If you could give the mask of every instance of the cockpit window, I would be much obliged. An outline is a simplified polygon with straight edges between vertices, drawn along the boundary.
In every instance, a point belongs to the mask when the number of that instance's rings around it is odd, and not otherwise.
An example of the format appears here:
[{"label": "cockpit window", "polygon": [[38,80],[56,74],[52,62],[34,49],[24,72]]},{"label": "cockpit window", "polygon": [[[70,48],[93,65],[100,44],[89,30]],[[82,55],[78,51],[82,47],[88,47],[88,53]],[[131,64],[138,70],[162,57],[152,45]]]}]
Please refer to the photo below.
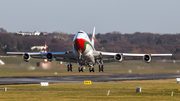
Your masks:
[{"label": "cockpit window", "polygon": [[84,33],[80,31],[79,31],[78,33]]}]

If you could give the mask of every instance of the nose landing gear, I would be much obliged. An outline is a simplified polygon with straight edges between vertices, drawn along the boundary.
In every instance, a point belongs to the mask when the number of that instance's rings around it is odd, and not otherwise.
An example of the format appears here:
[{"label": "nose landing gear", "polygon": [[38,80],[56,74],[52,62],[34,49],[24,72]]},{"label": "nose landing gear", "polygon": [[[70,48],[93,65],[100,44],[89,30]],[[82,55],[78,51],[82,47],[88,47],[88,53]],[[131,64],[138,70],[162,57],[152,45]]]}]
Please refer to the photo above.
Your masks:
[{"label": "nose landing gear", "polygon": [[89,70],[90,73],[91,71],[94,72],[94,67],[90,67]]},{"label": "nose landing gear", "polygon": [[83,67],[81,66],[82,67],[78,67],[78,71],[81,72],[82,71],[83,73]]}]

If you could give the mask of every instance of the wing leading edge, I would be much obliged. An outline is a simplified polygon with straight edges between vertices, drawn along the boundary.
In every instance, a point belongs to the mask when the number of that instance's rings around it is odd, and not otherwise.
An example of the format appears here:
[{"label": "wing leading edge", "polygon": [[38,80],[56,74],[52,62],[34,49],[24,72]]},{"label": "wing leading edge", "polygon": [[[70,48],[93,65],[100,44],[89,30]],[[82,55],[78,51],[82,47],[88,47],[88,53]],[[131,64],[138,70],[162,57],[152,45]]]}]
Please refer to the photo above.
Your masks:
[{"label": "wing leading edge", "polygon": [[7,52],[8,55],[15,55],[22,56],[22,57],[26,62],[29,61],[30,57],[34,58],[43,59],[47,59],[52,61],[52,60],[54,57],[57,61],[60,60],[61,57],[61,61],[66,60],[68,59],[66,58],[71,59],[73,60],[74,58],[74,53],[73,55],[74,50],[70,50],[70,51],[55,52]]},{"label": "wing leading edge", "polygon": [[[129,53],[117,53],[107,52],[97,51],[99,52],[104,56],[115,56],[117,54],[122,54],[124,56],[132,56],[133,57],[140,56],[140,57],[145,55],[147,54],[143,54]],[[149,54],[154,57],[156,56],[158,57],[165,56],[172,56],[172,54]]]},{"label": "wing leading edge", "polygon": [[143,54],[129,53],[120,53],[106,52],[99,51],[97,52],[101,53],[103,60],[107,61],[105,60],[107,60],[111,62],[114,61],[121,61],[125,59],[125,60],[128,59],[126,60],[131,60],[140,59],[140,58],[144,60],[146,62],[150,62],[151,61],[151,57],[163,57],[172,56],[172,54]]}]

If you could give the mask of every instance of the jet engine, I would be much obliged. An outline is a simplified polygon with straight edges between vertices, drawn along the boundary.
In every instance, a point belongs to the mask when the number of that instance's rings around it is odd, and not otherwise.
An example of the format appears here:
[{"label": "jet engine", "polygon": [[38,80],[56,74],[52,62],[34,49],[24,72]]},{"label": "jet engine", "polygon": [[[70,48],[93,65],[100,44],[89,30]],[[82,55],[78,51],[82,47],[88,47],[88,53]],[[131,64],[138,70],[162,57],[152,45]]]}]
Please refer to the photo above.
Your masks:
[{"label": "jet engine", "polygon": [[48,61],[52,62],[51,61],[53,60],[53,56],[52,53],[47,53],[46,57]]},{"label": "jet engine", "polygon": [[117,54],[114,56],[115,60],[116,60],[120,62],[123,60],[123,55],[121,54]]},{"label": "jet engine", "polygon": [[148,63],[151,62],[151,58],[150,54],[147,54],[143,56],[143,60]]},{"label": "jet engine", "polygon": [[22,55],[23,60],[27,62],[30,60],[30,55],[27,53],[26,53]]}]

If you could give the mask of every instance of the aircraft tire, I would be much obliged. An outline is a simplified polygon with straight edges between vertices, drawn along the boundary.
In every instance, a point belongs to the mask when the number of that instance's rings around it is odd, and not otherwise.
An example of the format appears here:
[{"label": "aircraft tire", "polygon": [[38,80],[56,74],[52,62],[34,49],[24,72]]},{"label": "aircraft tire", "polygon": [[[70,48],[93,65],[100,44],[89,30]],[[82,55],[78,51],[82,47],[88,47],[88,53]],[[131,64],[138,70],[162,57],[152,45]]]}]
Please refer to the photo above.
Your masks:
[{"label": "aircraft tire", "polygon": [[103,65],[99,65],[99,72],[102,72],[100,71],[104,72],[104,70]]},{"label": "aircraft tire", "polygon": [[72,72],[72,67],[70,67],[70,71]]},{"label": "aircraft tire", "polygon": [[69,66],[70,65],[67,65],[67,69],[68,73],[70,69]]},{"label": "aircraft tire", "polygon": [[81,71],[79,66],[78,69],[79,73]]},{"label": "aircraft tire", "polygon": [[101,72],[101,66],[99,64],[99,72]]},{"label": "aircraft tire", "polygon": [[70,65],[70,70],[72,73],[72,65]]},{"label": "aircraft tire", "polygon": [[101,69],[101,71],[104,72],[104,68],[102,64]]}]

